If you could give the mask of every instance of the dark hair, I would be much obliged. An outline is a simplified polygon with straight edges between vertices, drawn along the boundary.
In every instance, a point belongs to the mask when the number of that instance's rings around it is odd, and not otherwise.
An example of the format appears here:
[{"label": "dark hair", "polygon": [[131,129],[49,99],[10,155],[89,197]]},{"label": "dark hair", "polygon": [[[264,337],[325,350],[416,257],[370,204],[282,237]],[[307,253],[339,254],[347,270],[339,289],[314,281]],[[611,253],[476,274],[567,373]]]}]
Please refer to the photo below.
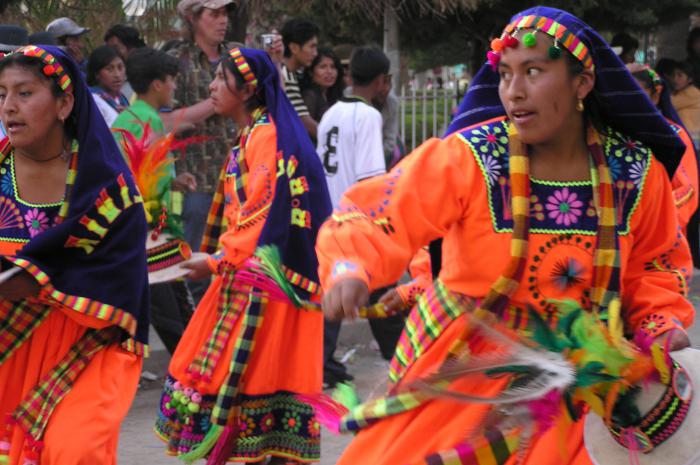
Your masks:
[{"label": "dark hair", "polygon": [[631,51],[639,48],[639,42],[636,38],[625,32],[621,32],[616,34],[613,38],[611,42],[611,47],[622,47],[622,51],[620,55],[627,53]]},{"label": "dark hair", "polygon": [[316,24],[308,20],[295,18],[288,21],[284,24],[280,32],[281,33],[284,46],[284,57],[290,57],[291,55],[290,43],[295,43],[301,46],[319,35],[320,29]]},{"label": "dark hair", "polygon": [[328,58],[332,60],[338,74],[335,82],[327,91],[326,95],[329,106],[337,102],[342,97],[345,85],[343,78],[344,73],[340,59],[330,48],[322,47],[324,48],[319,48],[317,56],[315,57],[310,66],[306,69],[300,83],[302,90],[310,88],[314,86],[313,77],[314,70],[319,64],[323,58]]},{"label": "dark hair", "polygon": [[175,77],[178,73],[178,60],[174,57],[162,52],[149,47],[142,47],[135,50],[129,54],[126,63],[126,70],[127,78],[134,91],[138,94],[145,94],[153,80],[159,80],[164,81],[168,75]]},{"label": "dark hair", "polygon": [[125,45],[128,50],[143,47],[147,44],[142,39],[138,30],[134,27],[122,24],[114,24],[106,32],[103,39],[106,42],[113,37],[117,38]]},{"label": "dark hair", "polygon": [[695,27],[689,32],[686,45],[688,57],[696,57],[696,53],[693,50],[693,44],[695,41],[700,39],[700,27]]},{"label": "dark hair", "polygon": [[102,45],[93,50],[89,57],[87,71],[87,82],[89,86],[93,86],[98,85],[97,76],[100,71],[111,63],[116,57],[123,61],[123,60],[116,50],[112,47],[107,45]]},{"label": "dark hair", "polygon": [[658,59],[655,69],[662,77],[668,76],[673,73],[674,68],[676,63],[676,60],[669,58],[663,58]]},{"label": "dark hair", "polygon": [[[227,73],[230,73],[234,76],[236,84],[236,89],[240,91],[245,87],[246,83],[245,79],[229,54],[226,53],[221,56],[222,69],[225,78]],[[246,110],[251,111],[258,107],[266,105],[264,95],[262,92],[262,87],[258,87],[255,93],[246,103]],[[225,83],[229,91],[234,92],[229,86],[227,81]]]},{"label": "dark hair", "polygon": [[386,55],[376,46],[363,46],[355,49],[351,57],[350,64],[350,74],[354,85],[365,86],[369,84],[380,75],[388,74],[390,67],[390,62]]},{"label": "dark hair", "polygon": [[[41,79],[49,83],[52,95],[57,99],[65,94],[55,78],[46,76],[43,72],[45,64],[41,59],[35,57],[31,57],[18,53],[14,53],[0,59],[0,74],[5,70],[11,67],[20,67],[28,71],[33,73]],[[77,119],[75,115],[75,106],[64,123],[64,131],[69,138],[77,138]]]},{"label": "dark hair", "polygon": [[690,62],[686,61],[675,61],[671,70],[673,72],[678,71],[682,72],[692,79],[694,75],[693,72],[693,68]]}]

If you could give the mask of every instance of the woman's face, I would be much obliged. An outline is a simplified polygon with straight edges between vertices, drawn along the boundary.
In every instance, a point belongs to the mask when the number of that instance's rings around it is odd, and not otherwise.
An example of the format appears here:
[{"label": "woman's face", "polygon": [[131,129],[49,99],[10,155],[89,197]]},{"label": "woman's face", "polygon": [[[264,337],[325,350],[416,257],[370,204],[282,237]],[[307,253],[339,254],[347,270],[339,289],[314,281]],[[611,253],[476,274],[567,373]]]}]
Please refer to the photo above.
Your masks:
[{"label": "woman's face", "polygon": [[314,83],[315,83],[323,89],[327,89],[334,85],[338,76],[338,71],[332,58],[324,56],[319,61],[312,71],[312,78]]},{"label": "woman's face", "polygon": [[673,70],[671,77],[671,81],[674,91],[677,92],[681,91],[687,88],[692,82],[690,76],[680,69]]},{"label": "woman's face", "polygon": [[517,129],[523,142],[529,144],[545,144],[558,138],[570,128],[576,127],[574,118],[581,118],[580,113],[576,109],[577,101],[584,98],[593,87],[594,78],[592,73],[583,73],[573,78],[570,74],[565,57],[553,60],[548,57],[548,50],[553,41],[543,33],[536,33],[536,46],[526,48],[521,41],[527,31],[521,31],[517,38],[521,40],[516,48],[505,48],[498,67],[498,72],[500,76],[499,95],[508,117]]},{"label": "woman's face", "polygon": [[115,57],[109,64],[98,71],[96,78],[99,86],[114,95],[118,95],[126,80],[126,75],[124,63],[121,57]]},{"label": "woman's face", "polygon": [[237,118],[245,109],[246,101],[249,96],[247,92],[247,87],[241,90],[237,89],[235,77],[228,70],[224,72],[223,66],[220,62],[216,70],[214,79],[209,86],[210,94],[214,106],[214,110],[217,114],[232,118]]},{"label": "woman's face", "polygon": [[221,44],[224,40],[228,23],[228,16],[225,6],[217,9],[203,8],[201,15],[197,18],[193,20],[194,32],[197,37],[209,45],[215,46]]},{"label": "woman's face", "polygon": [[40,77],[33,71],[20,66],[11,66],[0,72],[0,118],[6,130],[12,145],[16,148],[35,152],[40,155],[43,148],[51,144],[51,138],[63,138],[63,125],[61,121],[67,118],[73,107],[73,99],[71,95],[54,96],[51,89],[52,83]]}]

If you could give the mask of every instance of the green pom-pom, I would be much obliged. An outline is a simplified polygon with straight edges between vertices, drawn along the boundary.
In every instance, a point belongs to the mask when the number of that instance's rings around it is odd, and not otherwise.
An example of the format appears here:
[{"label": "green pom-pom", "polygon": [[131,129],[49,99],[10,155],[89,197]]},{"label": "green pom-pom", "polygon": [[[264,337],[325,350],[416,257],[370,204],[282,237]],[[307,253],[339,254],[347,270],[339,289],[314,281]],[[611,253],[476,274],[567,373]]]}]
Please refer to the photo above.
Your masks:
[{"label": "green pom-pom", "polygon": [[194,403],[190,403],[189,405],[188,403],[188,410],[192,413],[197,413],[200,411],[200,407],[199,404]]},{"label": "green pom-pom", "polygon": [[550,46],[548,50],[548,54],[550,59],[554,60],[559,59],[562,55],[562,50],[557,46]]},{"label": "green pom-pom", "polygon": [[537,42],[536,36],[534,33],[530,32],[526,34],[523,37],[522,41],[525,46],[526,47],[531,48],[536,46]]}]

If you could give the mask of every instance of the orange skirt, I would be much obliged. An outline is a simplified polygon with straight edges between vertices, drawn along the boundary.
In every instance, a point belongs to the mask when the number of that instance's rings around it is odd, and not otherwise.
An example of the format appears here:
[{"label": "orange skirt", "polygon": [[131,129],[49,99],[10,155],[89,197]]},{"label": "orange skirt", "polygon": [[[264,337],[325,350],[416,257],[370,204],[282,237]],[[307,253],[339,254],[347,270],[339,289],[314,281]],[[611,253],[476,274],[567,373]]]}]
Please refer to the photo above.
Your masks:
[{"label": "orange skirt", "polygon": [[[73,387],[57,406],[48,423],[44,436],[44,446],[40,461],[41,465],[75,465],[116,464],[116,453],[120,425],[126,415],[135,395],[141,370],[142,358],[114,344],[97,353],[75,383]],[[69,318],[62,310],[53,310],[46,319],[0,368],[0,431],[5,431],[7,416],[12,413],[22,399],[55,365],[83,335],[86,329],[79,315],[76,319]],[[25,445],[24,432],[15,427],[11,440],[10,465],[22,464]]]},{"label": "orange skirt", "polygon": [[[476,430],[491,407],[477,404],[467,404],[449,400],[433,400],[416,409],[386,418],[360,432],[344,452],[337,465],[371,464],[376,465],[406,465],[416,463],[428,455],[447,450],[463,442],[469,433]],[[583,421],[551,429],[535,442],[525,463],[529,465],[592,465],[583,445]],[[410,366],[401,382],[409,381],[434,370],[443,362],[453,342],[467,328],[466,315],[454,320],[423,355]],[[506,380],[485,379],[481,382],[475,382],[473,378],[469,380],[455,381],[450,389],[472,393],[477,392],[483,396],[494,395],[503,390]],[[476,354],[484,348],[471,347]],[[513,456],[507,463],[514,464],[516,460]]]},{"label": "orange skirt", "polygon": [[[255,336],[254,345],[241,381],[241,411],[237,446],[230,460],[249,462],[263,461],[267,456],[276,456],[303,462],[314,462],[320,459],[320,429],[309,406],[296,400],[295,394],[315,394],[322,390],[322,354],[323,320],[321,312],[301,311],[286,303],[273,301],[265,304],[262,313],[263,321]],[[193,316],[172,358],[155,428],[156,434],[168,443],[168,453],[174,455],[186,453],[199,444],[210,427],[211,412],[220,388],[227,379],[233,354],[243,323],[242,314],[237,318],[212,374],[211,381],[197,386],[197,393],[202,396],[201,409],[187,420],[170,405],[176,382],[187,388],[194,388],[186,370],[209,339],[217,322],[218,302],[222,279],[218,276],[212,283]]]}]

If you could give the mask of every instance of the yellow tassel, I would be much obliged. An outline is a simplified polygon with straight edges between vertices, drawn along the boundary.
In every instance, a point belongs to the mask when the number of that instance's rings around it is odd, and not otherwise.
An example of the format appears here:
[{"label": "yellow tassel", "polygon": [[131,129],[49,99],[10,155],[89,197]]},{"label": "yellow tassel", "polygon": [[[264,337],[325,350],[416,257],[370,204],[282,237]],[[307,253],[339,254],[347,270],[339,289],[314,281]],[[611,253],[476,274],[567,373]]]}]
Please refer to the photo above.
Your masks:
[{"label": "yellow tassel", "polygon": [[659,373],[661,382],[662,384],[667,385],[670,383],[670,371],[668,366],[666,362],[665,355],[662,347],[659,344],[655,343],[651,346],[651,351],[654,365]]},{"label": "yellow tassel", "polygon": [[624,338],[624,330],[621,315],[621,307],[620,300],[616,298],[610,302],[608,309],[608,328],[613,344],[617,347],[622,345]]}]

